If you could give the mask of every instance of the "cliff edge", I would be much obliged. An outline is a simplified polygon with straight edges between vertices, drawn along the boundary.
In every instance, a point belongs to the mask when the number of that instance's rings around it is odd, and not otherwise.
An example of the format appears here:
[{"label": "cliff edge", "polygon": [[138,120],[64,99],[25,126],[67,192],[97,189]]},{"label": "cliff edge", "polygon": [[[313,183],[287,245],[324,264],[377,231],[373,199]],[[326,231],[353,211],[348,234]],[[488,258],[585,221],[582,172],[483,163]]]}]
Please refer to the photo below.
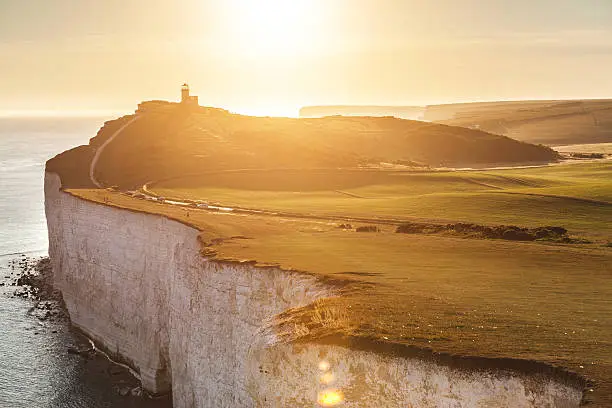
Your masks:
[{"label": "cliff edge", "polygon": [[[217,109],[154,103],[138,112],[106,123],[89,144],[58,155],[46,164],[45,205],[55,283],[62,291],[72,322],[103,349],[139,373],[145,389],[154,395],[172,392],[174,407],[229,406],[346,406],[350,407],[451,406],[575,407],[587,402],[603,407],[610,399],[610,359],[605,347],[608,331],[575,311],[571,304],[592,286],[603,287],[610,249],[582,240],[528,242],[485,239],[459,231],[463,224],[446,200],[460,198],[470,204],[461,217],[487,215],[475,202],[505,209],[548,208],[549,203],[609,217],[610,202],[548,195],[501,191],[510,185],[531,188],[552,183],[547,178],[431,171],[435,166],[554,162],[558,156],[552,150],[475,130],[389,118],[345,118],[301,119],[245,117]],[[397,234],[396,227],[418,215],[410,200],[421,202],[431,196],[442,206],[444,233]],[[148,185],[166,181],[165,189],[178,195],[164,198],[148,190]],[[590,300],[604,316],[609,312],[605,297]],[[564,323],[575,318],[584,329],[568,334]],[[235,205],[246,200],[252,207]],[[594,392],[582,393],[595,384]],[[351,212],[356,202],[360,212]]]},{"label": "cliff edge", "polygon": [[504,361],[437,357],[429,353],[410,355],[407,349],[385,346],[377,341],[355,341],[343,336],[289,341],[306,333],[291,321],[296,310],[315,308],[317,312],[312,323],[332,328],[342,316],[318,301],[340,296],[342,284],[308,274],[271,267],[263,268],[248,264],[218,262],[202,256],[197,230],[163,216],[131,211],[84,200],[62,191],[59,176],[47,173],[45,189],[51,258],[57,285],[62,291],[72,322],[115,359],[129,365],[140,375],[144,388],[155,395],[172,392],[174,408],[219,407],[303,407],[340,405],[350,407],[457,406],[578,407],[582,396],[580,380],[542,366],[531,367]]}]

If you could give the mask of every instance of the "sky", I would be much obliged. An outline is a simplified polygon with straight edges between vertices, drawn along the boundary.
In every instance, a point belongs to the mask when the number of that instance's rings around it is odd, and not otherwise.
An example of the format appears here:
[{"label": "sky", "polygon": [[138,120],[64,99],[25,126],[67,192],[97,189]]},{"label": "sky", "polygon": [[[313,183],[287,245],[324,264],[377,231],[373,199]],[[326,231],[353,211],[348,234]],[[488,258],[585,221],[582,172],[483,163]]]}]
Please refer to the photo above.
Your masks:
[{"label": "sky", "polygon": [[295,116],[300,106],[334,104],[382,105],[409,105],[494,100],[601,98],[612,97],[612,0],[102,0],[0,0],[0,112],[45,111],[133,111],[139,101],[154,99],[178,100],[180,85],[187,80],[203,105],[222,107],[240,113]]}]

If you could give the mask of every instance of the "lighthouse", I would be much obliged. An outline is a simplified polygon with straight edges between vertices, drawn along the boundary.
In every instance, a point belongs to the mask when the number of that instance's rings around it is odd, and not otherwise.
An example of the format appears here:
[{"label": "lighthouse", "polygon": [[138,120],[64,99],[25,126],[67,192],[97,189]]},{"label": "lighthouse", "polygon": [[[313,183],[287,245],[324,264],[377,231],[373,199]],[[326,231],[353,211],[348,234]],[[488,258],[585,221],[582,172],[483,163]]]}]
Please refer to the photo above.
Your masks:
[{"label": "lighthouse", "polygon": [[197,106],[199,105],[198,98],[197,96],[191,96],[190,93],[190,89],[188,84],[184,83],[181,88],[181,103],[186,105]]}]

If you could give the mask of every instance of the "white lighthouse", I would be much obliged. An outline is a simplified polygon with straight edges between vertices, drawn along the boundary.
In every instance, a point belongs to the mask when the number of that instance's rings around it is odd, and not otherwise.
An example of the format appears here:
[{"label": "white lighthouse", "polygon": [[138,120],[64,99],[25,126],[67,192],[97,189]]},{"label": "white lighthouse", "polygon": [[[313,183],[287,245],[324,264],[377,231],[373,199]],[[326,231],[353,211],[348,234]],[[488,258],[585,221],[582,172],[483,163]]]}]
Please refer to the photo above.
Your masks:
[{"label": "white lighthouse", "polygon": [[198,106],[199,104],[198,97],[196,96],[191,96],[190,93],[189,85],[186,83],[184,83],[181,88],[181,103],[184,104],[194,106]]}]

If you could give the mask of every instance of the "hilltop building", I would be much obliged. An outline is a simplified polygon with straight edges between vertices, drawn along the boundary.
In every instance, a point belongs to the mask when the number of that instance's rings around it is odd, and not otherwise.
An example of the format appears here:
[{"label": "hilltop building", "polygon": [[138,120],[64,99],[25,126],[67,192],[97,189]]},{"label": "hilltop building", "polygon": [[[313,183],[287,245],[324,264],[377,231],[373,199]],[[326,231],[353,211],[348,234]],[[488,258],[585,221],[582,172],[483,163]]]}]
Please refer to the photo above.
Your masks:
[{"label": "hilltop building", "polygon": [[[136,113],[140,113],[163,110],[173,105],[178,105],[175,103],[162,100],[153,100],[151,101],[147,101],[141,102],[138,106]],[[199,107],[199,101],[198,96],[191,96],[190,93],[189,85],[186,83],[181,86],[181,100],[179,105],[189,108]]]},{"label": "hilltop building", "polygon": [[184,83],[181,88],[181,103],[184,104],[192,106],[197,106],[199,105],[198,96],[191,96],[190,93],[189,85],[186,83]]},{"label": "hilltop building", "polygon": [[136,112],[138,114],[148,112],[157,111],[166,108],[172,104],[168,101],[158,100],[154,100],[150,101],[145,101],[138,104],[138,108]]}]

